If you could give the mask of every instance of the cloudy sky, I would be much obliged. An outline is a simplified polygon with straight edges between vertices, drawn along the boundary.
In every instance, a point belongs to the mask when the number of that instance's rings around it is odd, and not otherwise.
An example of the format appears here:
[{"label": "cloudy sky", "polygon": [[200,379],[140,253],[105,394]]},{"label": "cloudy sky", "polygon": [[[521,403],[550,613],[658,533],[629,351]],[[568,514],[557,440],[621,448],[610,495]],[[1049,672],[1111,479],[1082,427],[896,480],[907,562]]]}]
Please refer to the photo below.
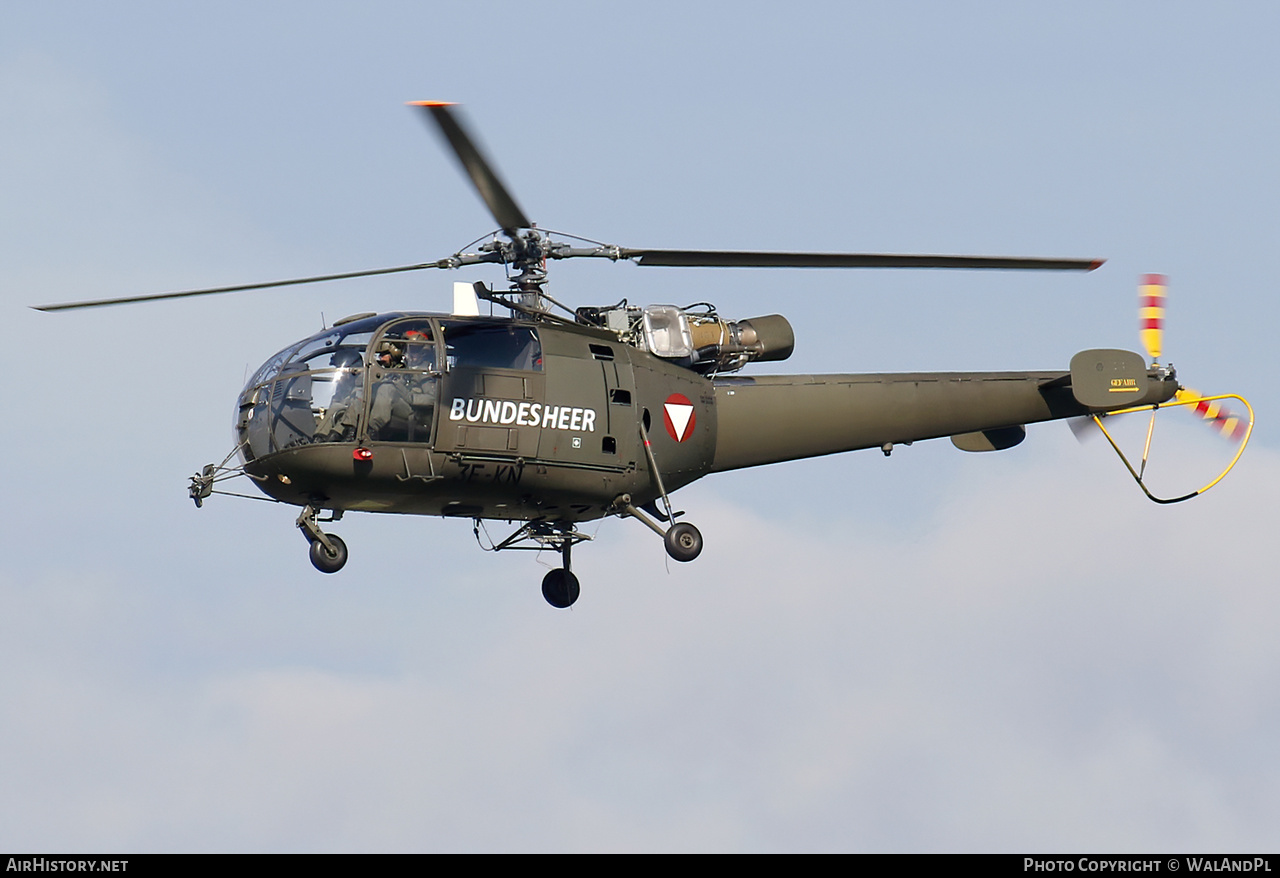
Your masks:
[{"label": "cloudy sky", "polygon": [[[9,339],[0,356],[10,387],[0,466],[0,845],[9,850],[232,851],[783,851],[1274,850],[1280,842],[1280,669],[1277,513],[1280,391],[1260,368],[1274,349],[1280,83],[1275,4],[1087,3],[485,3],[43,3],[9,0],[0,32],[0,289]],[[440,258],[488,231],[493,221],[406,100],[460,100],[526,211],[542,225],[628,246],[977,253],[1108,258],[1091,275],[668,270],[592,264],[555,266],[554,293],[575,303],[712,301],[734,318],[784,311],[797,330],[790,372],[1062,368],[1083,347],[1136,347],[1135,284],[1144,271],[1172,276],[1166,353],[1192,387],[1250,396],[1260,423],[1238,471],[1205,497],[1171,508],[1146,502],[1102,442],[1078,445],[1062,424],[1033,426],[1024,445],[999,455],[966,455],[939,441],[718,476],[677,495],[707,540],[696,564],[669,564],[656,537],[634,522],[609,520],[574,558],[584,595],[570,612],[548,608],[537,587],[552,558],[478,552],[467,522],[351,515],[337,527],[353,557],[337,577],[314,572],[288,508],[218,497],[197,512],[184,495],[187,475],[228,452],[233,401],[249,369],[332,319],[361,310],[447,309],[452,280],[499,281],[498,273],[433,273],[53,316],[27,305],[353,270]],[[1203,485],[1223,463],[1223,445],[1174,413],[1159,429],[1152,475],[1171,493]]]}]

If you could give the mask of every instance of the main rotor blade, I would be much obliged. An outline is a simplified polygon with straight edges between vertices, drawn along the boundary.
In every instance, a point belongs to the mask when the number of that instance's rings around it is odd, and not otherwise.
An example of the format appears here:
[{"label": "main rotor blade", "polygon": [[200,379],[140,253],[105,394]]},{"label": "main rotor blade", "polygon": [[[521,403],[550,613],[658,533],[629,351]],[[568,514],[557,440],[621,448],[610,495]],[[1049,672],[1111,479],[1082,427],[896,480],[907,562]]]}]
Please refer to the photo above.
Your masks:
[{"label": "main rotor blade", "polygon": [[1103,260],[935,255],[800,253],[743,251],[712,251],[633,249],[622,248],[620,258],[636,258],[641,266],[801,268],[905,268],[974,269],[1093,270],[1102,264]]},{"label": "main rotor blade", "polygon": [[461,119],[451,108],[455,105],[449,102],[427,101],[419,101],[408,104],[425,109],[449,144],[495,219],[510,237],[518,229],[532,228],[532,224],[518,205],[498,176],[493,165],[482,153],[463,125]]},{"label": "main rotor blade", "polygon": [[157,300],[172,299],[303,284],[404,272],[432,268],[447,268],[447,259],[434,262],[396,267],[260,283],[116,298],[31,306],[35,310],[49,312],[107,306]]}]

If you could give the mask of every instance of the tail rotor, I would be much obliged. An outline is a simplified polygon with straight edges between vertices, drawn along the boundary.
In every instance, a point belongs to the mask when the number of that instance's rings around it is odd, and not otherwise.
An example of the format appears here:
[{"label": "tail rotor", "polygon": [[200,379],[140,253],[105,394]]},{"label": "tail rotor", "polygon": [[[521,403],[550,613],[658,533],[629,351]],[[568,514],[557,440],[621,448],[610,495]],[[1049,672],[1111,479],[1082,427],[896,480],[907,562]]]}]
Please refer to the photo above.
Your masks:
[{"label": "tail rotor", "polygon": [[1176,402],[1193,408],[1194,412],[1213,427],[1223,437],[1234,442],[1241,441],[1252,427],[1252,416],[1246,419],[1234,413],[1223,404],[1222,400],[1231,396],[1206,397],[1196,390],[1182,387],[1175,396]]},{"label": "tail rotor", "polygon": [[[1162,353],[1166,301],[1168,286],[1168,277],[1161,274],[1148,274],[1143,276],[1139,286],[1139,326],[1141,340],[1153,367],[1157,367]],[[1223,401],[1227,396],[1206,396],[1191,388],[1180,388],[1175,397],[1175,404],[1193,407],[1195,414],[1207,422],[1225,438],[1231,441],[1241,441],[1251,426],[1251,419],[1242,418],[1224,406]]]},{"label": "tail rotor", "polygon": [[[1165,499],[1154,496],[1143,481],[1152,442],[1156,412],[1162,405],[1137,406],[1104,414],[1100,413],[1068,421],[1073,432],[1080,441],[1086,437],[1090,423],[1096,424],[1147,497],[1157,503],[1166,504],[1183,501],[1203,493],[1223,479],[1239,459],[1251,433],[1254,421],[1253,411],[1247,400],[1236,394],[1205,395],[1187,387],[1179,387],[1172,400],[1163,405],[1190,408],[1203,420],[1208,422],[1220,435],[1238,445],[1226,468],[1214,479],[1198,490],[1181,496]],[[1148,356],[1151,370],[1171,370],[1170,365],[1161,365],[1168,278],[1160,274],[1147,274],[1142,277],[1139,287],[1139,327],[1141,342]],[[1103,417],[1149,410],[1151,417],[1137,469],[1131,463],[1103,423]],[[1224,400],[1236,400],[1248,415],[1241,416],[1227,408]]]}]

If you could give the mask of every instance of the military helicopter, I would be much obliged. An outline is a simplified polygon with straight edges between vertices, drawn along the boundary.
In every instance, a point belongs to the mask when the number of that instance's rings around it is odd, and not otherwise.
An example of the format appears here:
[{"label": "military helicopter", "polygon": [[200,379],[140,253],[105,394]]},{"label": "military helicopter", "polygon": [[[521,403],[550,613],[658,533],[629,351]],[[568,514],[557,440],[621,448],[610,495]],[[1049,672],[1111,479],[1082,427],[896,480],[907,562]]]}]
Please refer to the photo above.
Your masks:
[{"label": "military helicopter", "polygon": [[[640,266],[1004,269],[1090,271],[1100,260],[955,256],[632,249],[541,230],[524,213],[449,102],[411,103],[439,131],[497,222],[500,230],[434,262],[263,283],[40,306],[51,311],[214,294],[430,269],[501,263],[511,279],[508,290],[455,282],[453,313],[396,312],[355,314],[277,352],[251,376],[237,399],[234,445],[227,457],[192,476],[187,490],[198,508],[214,493],[238,495],[214,487],[231,478],[247,478],[271,500],[302,507],[296,521],[317,570],[336,574],[349,559],[345,541],[320,527],[353,511],[473,518],[478,542],[485,522],[506,522],[516,529],[485,548],[557,551],[563,564],[543,577],[542,594],[553,607],[568,608],[580,597],[580,583],[571,570],[571,548],[592,538],[578,526],[606,516],[631,517],[661,537],[670,558],[690,563],[703,551],[703,535],[672,506],[671,493],[711,473],[860,449],[883,450],[943,436],[969,452],[1004,450],[1023,442],[1026,424],[1056,419],[1089,419],[1101,427],[1107,414],[1189,405],[1241,439],[1235,464],[1253,426],[1221,408],[1223,397],[1204,397],[1180,388],[1173,366],[1159,364],[1164,282],[1144,286],[1143,325],[1151,365],[1135,352],[1093,349],[1075,355],[1068,371],[739,376],[744,365],[786,360],[795,348],[792,327],[781,314],[730,321],[707,303],[692,306],[611,304],[570,309],[546,293],[548,260],[583,258],[636,261]],[[1113,445],[1142,489],[1156,502],[1179,502],[1213,486],[1170,500],[1153,497],[1143,482],[1150,432],[1139,470]],[[507,311],[501,316],[482,316],[482,300]]]}]

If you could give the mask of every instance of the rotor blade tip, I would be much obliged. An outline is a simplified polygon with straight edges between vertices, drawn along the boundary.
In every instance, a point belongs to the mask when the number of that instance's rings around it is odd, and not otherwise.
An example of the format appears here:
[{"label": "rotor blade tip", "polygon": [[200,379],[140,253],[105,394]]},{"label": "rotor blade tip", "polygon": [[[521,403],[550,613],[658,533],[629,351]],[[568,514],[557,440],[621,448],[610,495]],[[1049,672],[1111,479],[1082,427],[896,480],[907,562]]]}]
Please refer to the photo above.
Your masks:
[{"label": "rotor blade tip", "polygon": [[1093,260],[1088,267],[1088,271],[1093,271],[1099,268],[1105,263],[1106,259],[1100,259],[1096,260]]},{"label": "rotor blade tip", "polygon": [[418,106],[431,108],[436,107],[454,106],[457,102],[441,101],[410,101],[405,104],[409,106]]}]

